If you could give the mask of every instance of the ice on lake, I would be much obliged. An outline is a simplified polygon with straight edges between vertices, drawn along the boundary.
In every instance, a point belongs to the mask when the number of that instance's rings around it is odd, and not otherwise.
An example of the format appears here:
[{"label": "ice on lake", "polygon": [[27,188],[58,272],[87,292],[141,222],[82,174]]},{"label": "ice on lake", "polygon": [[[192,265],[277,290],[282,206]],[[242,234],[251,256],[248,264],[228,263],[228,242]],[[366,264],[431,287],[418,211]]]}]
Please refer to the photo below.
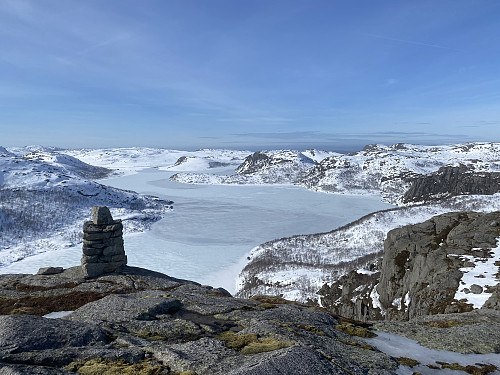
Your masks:
[{"label": "ice on lake", "polygon": [[[329,231],[359,218],[371,212],[392,207],[374,196],[359,196],[337,195],[314,192],[300,187],[284,185],[190,185],[169,181],[172,172],[147,169],[136,174],[99,181],[105,184],[120,188],[153,195],[174,201],[174,210],[152,226],[152,231],[125,236],[125,247],[129,264],[162,272],[175,277],[192,280],[217,287],[222,286],[231,292],[235,291],[235,279],[245,263],[246,257],[252,248],[266,241],[288,236]],[[35,272],[51,259],[52,265],[68,267],[80,264],[81,248],[75,247],[57,251],[57,258],[48,254],[40,254],[8,266],[1,272]]]}]

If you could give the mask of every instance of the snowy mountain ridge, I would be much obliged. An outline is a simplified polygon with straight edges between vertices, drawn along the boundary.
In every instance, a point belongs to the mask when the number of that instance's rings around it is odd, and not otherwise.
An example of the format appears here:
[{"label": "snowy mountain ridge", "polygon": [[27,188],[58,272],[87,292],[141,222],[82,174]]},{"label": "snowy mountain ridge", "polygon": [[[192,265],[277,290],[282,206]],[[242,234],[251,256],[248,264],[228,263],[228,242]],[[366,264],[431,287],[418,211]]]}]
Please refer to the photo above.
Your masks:
[{"label": "snowy mountain ridge", "polygon": [[178,173],[171,177],[172,180],[183,183],[200,184],[295,184],[302,180],[308,170],[317,164],[319,159],[329,156],[341,154],[331,152],[312,150],[301,151],[285,150],[270,150],[255,152],[247,156],[241,164],[236,169],[235,173],[230,175],[216,175],[209,173]]},{"label": "snowy mountain ridge", "polygon": [[442,146],[427,146],[404,144],[396,144],[391,146],[377,145],[370,145],[358,152],[324,159],[316,166],[311,169],[303,180],[301,184],[312,190],[337,193],[355,193],[364,194],[369,193],[382,194],[385,200],[394,203],[401,204],[401,197],[409,187],[412,180],[418,176],[430,174],[445,166],[452,166],[465,165],[474,171],[491,172],[500,172],[500,143],[465,143],[456,145]]},{"label": "snowy mountain ridge", "polygon": [[402,197],[409,188],[413,179],[438,171],[440,167],[466,165],[471,171],[484,172],[500,172],[500,143],[469,143],[439,146],[424,146],[399,143],[391,146],[377,145],[368,145],[361,151],[348,154],[337,154],[329,155],[325,152],[318,154],[326,158],[308,157],[315,155],[315,151],[303,152],[282,150],[258,152],[247,157],[237,169],[235,174],[222,176],[205,173],[181,173],[171,176],[173,180],[184,183],[203,184],[249,184],[286,183],[299,185],[315,191],[342,194],[370,194],[381,195],[385,201],[395,204],[403,204]]}]

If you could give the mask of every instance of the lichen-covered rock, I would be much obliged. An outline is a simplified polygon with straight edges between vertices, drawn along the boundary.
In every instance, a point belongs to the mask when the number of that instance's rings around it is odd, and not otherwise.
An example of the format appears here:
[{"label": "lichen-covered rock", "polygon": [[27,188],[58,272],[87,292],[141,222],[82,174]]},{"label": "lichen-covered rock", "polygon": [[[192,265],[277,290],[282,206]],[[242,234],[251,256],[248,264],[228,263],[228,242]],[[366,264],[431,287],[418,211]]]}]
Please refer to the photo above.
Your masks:
[{"label": "lichen-covered rock", "polygon": [[[477,300],[478,295],[484,301],[483,308],[500,309],[498,269],[500,262],[495,262],[497,240],[500,236],[500,227],[495,224],[500,221],[500,212],[487,213],[459,212],[440,215],[422,223],[395,229],[389,232],[384,244],[384,252],[379,267],[380,273],[353,271],[342,277],[335,283],[323,286],[319,293],[322,297],[322,304],[333,312],[349,318],[363,321],[380,319],[395,320],[406,320],[421,316],[446,313],[467,312],[474,308],[472,298]],[[487,262],[492,268],[478,273],[467,286],[463,280],[466,273],[483,268]],[[479,280],[487,281],[479,285]]]},{"label": "lichen-covered rock", "polygon": [[[500,235],[500,229],[487,224],[500,219],[500,212],[485,214],[469,213],[450,213],[437,216],[421,224],[408,226],[390,231],[384,244],[384,251],[380,281],[376,288],[380,302],[386,313],[388,319],[407,319],[419,316],[449,312],[462,312],[472,310],[473,306],[465,301],[459,301],[455,299],[464,271],[461,270],[476,252],[480,251],[482,257],[489,252],[487,250],[496,246],[496,240]],[[493,286],[498,282],[492,279]]]},{"label": "lichen-covered rock", "polygon": [[[299,368],[301,374],[393,374],[397,367],[397,362],[385,354],[375,351],[356,338],[336,329],[337,319],[324,311],[276,298],[237,299],[230,296],[226,291],[183,280],[174,279],[159,273],[132,267],[123,267],[120,271],[86,280],[71,268],[57,275],[0,275],[1,306],[9,306],[15,312],[23,305],[36,301],[38,307],[32,313],[57,311],[61,308],[74,311],[60,320],[24,315],[0,316],[0,368],[7,366],[12,373],[41,374],[63,374],[67,371],[91,371],[107,367],[126,374],[140,373],[141,369],[154,369],[155,373],[195,373],[199,375],[256,374],[271,374],[292,373]],[[78,296],[92,297],[81,305],[70,306]],[[63,306],[57,301],[66,301]]]}]

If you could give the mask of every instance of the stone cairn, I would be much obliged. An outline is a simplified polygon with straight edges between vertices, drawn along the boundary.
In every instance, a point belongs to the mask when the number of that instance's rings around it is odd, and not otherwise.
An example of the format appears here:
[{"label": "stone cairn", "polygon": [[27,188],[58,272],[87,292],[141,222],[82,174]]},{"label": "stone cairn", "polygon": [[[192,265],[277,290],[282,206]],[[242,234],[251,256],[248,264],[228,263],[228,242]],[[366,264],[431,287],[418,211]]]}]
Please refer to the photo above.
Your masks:
[{"label": "stone cairn", "polygon": [[127,257],[124,252],[123,231],[123,226],[121,220],[113,220],[110,212],[108,208],[104,206],[94,206],[91,213],[92,221],[86,221],[83,226],[83,256],[81,260],[84,277],[89,278],[94,278],[106,273],[111,273],[123,266],[127,265]]}]

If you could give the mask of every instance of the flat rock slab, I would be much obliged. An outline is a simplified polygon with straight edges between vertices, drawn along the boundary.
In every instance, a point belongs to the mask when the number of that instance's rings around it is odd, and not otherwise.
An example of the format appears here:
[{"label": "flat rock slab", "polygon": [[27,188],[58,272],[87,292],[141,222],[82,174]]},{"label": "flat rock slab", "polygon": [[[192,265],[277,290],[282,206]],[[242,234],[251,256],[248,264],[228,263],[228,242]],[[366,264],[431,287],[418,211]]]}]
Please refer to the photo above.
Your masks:
[{"label": "flat rock slab", "polygon": [[120,295],[110,295],[96,301],[87,304],[76,310],[71,314],[66,317],[66,319],[85,322],[118,322],[134,320],[151,320],[155,319],[157,315],[170,314],[181,308],[181,303],[178,299],[167,297],[163,291],[149,291]]},{"label": "flat rock slab", "polygon": [[59,274],[63,272],[65,268],[61,267],[43,267],[45,268],[40,268],[37,273],[37,275],[50,275]]},{"label": "flat rock slab", "polygon": [[[306,347],[296,346],[268,353],[257,358],[251,358],[241,367],[227,373],[229,375],[270,375],[293,374],[298,372],[301,374],[328,374],[351,375],[355,372],[345,370],[341,367],[337,366],[316,351]],[[379,375],[384,372],[378,372]]]},{"label": "flat rock slab", "polygon": [[103,344],[106,342],[106,331],[97,326],[56,319],[48,319],[36,316],[28,315],[5,315],[0,317],[0,354],[4,355],[6,354],[48,349],[54,349],[64,347],[80,347],[92,345]]}]

